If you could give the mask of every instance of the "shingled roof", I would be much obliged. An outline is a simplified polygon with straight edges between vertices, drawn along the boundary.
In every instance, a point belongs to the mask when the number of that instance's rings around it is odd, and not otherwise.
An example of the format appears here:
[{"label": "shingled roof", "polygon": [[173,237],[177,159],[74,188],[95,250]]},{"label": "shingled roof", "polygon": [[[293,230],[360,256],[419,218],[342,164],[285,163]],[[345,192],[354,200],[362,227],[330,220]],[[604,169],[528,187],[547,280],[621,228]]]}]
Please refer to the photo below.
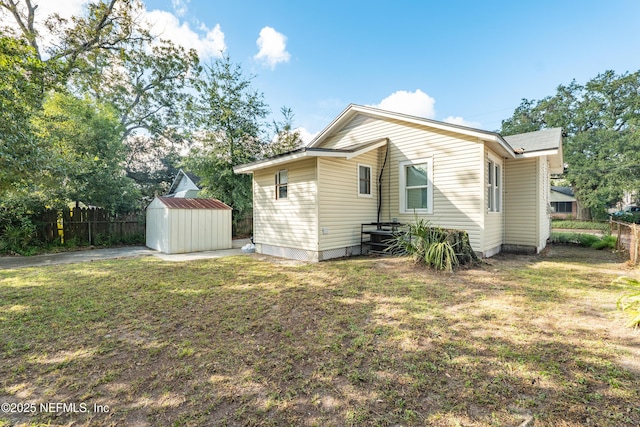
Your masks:
[{"label": "shingled roof", "polygon": [[560,147],[562,139],[562,128],[552,128],[527,133],[508,136],[503,137],[516,152],[523,148],[525,153],[549,150],[556,150]]},{"label": "shingled roof", "polygon": [[194,198],[184,198],[162,197],[158,197],[157,199],[170,209],[206,209],[229,210],[233,208],[216,199]]}]

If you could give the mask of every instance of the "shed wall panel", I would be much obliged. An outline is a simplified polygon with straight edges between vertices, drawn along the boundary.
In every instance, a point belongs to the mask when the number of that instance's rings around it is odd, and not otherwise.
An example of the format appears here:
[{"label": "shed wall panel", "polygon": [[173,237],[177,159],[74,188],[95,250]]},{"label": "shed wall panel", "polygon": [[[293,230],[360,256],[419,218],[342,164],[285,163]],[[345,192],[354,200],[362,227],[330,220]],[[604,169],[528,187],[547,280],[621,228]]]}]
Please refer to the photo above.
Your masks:
[{"label": "shed wall panel", "polygon": [[227,249],[232,247],[231,209],[211,209],[199,207],[195,208],[169,208],[156,198],[147,209],[147,232],[146,243],[148,247],[166,253],[180,253],[222,249]]}]

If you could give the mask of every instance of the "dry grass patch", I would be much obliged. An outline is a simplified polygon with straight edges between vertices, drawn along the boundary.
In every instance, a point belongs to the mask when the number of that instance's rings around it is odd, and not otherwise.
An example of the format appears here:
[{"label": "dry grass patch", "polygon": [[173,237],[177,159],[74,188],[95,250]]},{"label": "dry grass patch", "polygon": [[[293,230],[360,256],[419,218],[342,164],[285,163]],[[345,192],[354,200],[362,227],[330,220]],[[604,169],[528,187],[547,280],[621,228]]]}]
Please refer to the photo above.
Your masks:
[{"label": "dry grass patch", "polygon": [[0,426],[7,425],[272,425],[358,425],[515,426],[532,415],[541,426],[637,426],[640,422],[640,336],[624,326],[625,316],[615,310],[616,299],[627,290],[623,283],[610,283],[628,268],[611,254],[584,248],[554,247],[544,256],[497,256],[479,269],[439,275],[418,268],[406,259],[354,259],[314,264],[281,264],[259,256],[203,260],[177,264],[146,258],[0,272],[0,401],[15,403],[68,402],[108,405],[109,413],[0,413]]}]

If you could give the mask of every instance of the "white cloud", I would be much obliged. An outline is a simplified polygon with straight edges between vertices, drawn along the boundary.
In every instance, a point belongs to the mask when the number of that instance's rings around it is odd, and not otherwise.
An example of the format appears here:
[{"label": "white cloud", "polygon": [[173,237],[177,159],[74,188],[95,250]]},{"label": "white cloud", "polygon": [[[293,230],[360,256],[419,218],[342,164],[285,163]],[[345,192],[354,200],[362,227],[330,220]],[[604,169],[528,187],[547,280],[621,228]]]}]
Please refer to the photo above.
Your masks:
[{"label": "white cloud", "polygon": [[290,55],[286,50],[286,43],[287,37],[281,33],[277,32],[274,28],[268,26],[261,29],[259,38],[255,41],[260,51],[253,58],[264,63],[274,69],[277,64],[283,62],[287,63],[290,59]]},{"label": "white cloud", "polygon": [[[75,15],[82,15],[86,13],[86,8],[88,4],[97,2],[97,0],[59,0],[55,1],[47,0],[43,0],[33,2],[37,7],[35,11],[35,28],[41,35],[39,42],[41,48],[46,48],[58,41],[52,35],[44,25],[44,23],[48,17],[56,13],[63,19],[68,19]],[[0,25],[6,25],[14,30],[18,31],[18,27],[11,13],[3,9],[0,15]],[[22,7],[22,3],[18,2],[19,10],[24,10],[23,16],[26,16],[26,7]]]},{"label": "white cloud", "polygon": [[217,57],[221,57],[223,52],[226,50],[225,37],[218,23],[212,30],[203,25],[200,25],[200,30],[206,32],[203,36],[194,31],[187,22],[181,22],[176,16],[169,12],[158,10],[154,10],[146,13],[146,19],[151,26],[152,33],[163,39],[168,39],[188,49],[193,47],[197,51],[201,58]]},{"label": "white cloud", "polygon": [[317,132],[313,133],[302,127],[297,128],[293,130],[299,132],[299,134],[304,146],[308,145],[319,133],[320,132]]},{"label": "white cloud", "polygon": [[86,6],[90,3],[97,3],[97,0],[89,1],[91,0],[68,0],[48,1],[42,0],[37,3],[36,13],[40,21],[44,21],[45,18],[57,12],[62,17],[67,19],[75,15],[82,15],[86,10]]},{"label": "white cloud", "polygon": [[378,104],[372,106],[377,108],[420,117],[431,118],[435,117],[435,99],[418,89],[415,92],[397,91],[385,98]]},{"label": "white cloud", "polygon": [[463,118],[459,116],[449,116],[443,120],[444,122],[458,125],[470,127],[475,128],[480,128],[481,124],[480,122],[470,121],[468,121]]},{"label": "white cloud", "polygon": [[183,17],[186,13],[188,8],[187,7],[190,2],[190,0],[171,0],[172,6],[174,10],[176,15],[179,17]]},{"label": "white cloud", "polygon": [[[211,30],[204,25],[200,25],[197,32],[192,29],[188,23],[180,21],[176,15],[166,11],[157,10],[149,11],[143,9],[142,13],[145,19],[151,26],[154,34],[188,48],[195,48],[202,58],[215,57],[220,57],[226,49],[225,37],[218,24]],[[38,6],[36,10],[36,29],[41,33],[41,40],[46,40],[42,47],[47,47],[51,44],[56,42],[46,29],[43,24],[48,16],[57,13],[63,18],[68,19],[73,16],[79,16],[86,15],[88,3],[97,3],[98,0],[43,0],[36,3]],[[190,0],[172,0],[172,4],[178,16],[183,16],[186,11]],[[0,24],[7,25],[16,28],[13,18],[9,13],[0,13]]]}]

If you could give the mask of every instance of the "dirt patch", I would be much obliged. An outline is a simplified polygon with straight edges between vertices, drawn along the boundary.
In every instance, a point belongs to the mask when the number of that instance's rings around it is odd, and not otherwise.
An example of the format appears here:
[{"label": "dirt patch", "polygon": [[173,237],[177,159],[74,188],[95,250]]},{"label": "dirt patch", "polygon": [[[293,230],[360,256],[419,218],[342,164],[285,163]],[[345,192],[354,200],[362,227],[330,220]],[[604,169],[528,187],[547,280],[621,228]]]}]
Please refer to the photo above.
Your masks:
[{"label": "dirt patch", "polygon": [[314,264],[291,262],[259,255],[175,263],[163,262],[153,257],[0,272],[0,400],[16,405],[52,402],[87,404],[92,410],[74,412],[67,410],[0,413],[0,426],[36,424],[86,426],[131,425],[238,425],[356,425],[515,426],[534,420],[536,426],[637,426],[640,422],[640,335],[624,326],[626,319],[614,304],[629,287],[612,281],[617,277],[635,272],[612,253],[568,246],[552,246],[540,256],[498,255],[480,266],[451,274],[431,272],[403,258],[358,258]]}]

